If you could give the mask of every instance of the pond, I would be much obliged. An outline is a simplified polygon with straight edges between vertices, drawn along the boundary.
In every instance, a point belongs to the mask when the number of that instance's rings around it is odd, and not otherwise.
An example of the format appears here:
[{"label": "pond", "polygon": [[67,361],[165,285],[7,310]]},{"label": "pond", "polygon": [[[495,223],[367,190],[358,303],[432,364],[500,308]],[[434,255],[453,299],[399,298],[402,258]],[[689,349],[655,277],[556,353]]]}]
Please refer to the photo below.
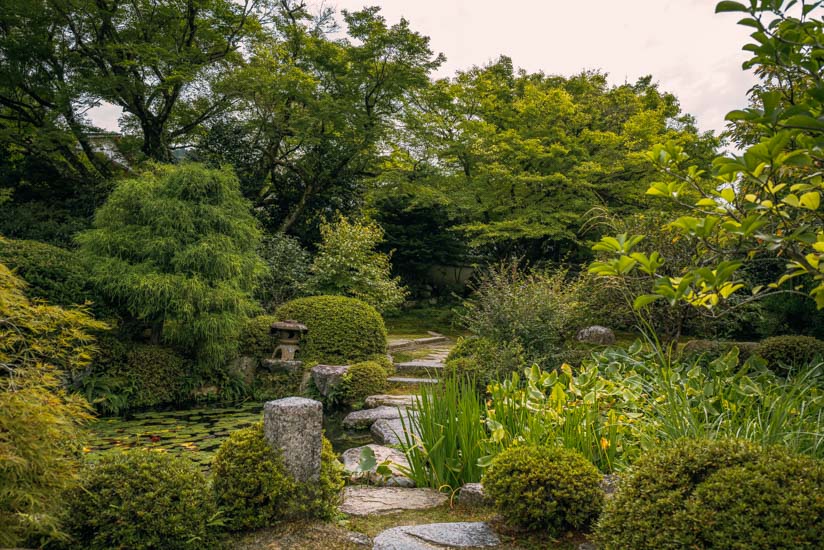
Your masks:
[{"label": "pond", "polygon": [[[127,418],[101,418],[90,426],[90,437],[85,451],[92,460],[103,453],[116,449],[125,449],[139,447],[156,449],[190,458],[205,470],[209,468],[213,455],[232,431],[246,427],[262,419],[263,403],[257,402],[228,407],[197,408],[174,411],[153,411],[134,414]],[[350,432],[343,429],[341,423],[344,413],[324,414],[324,429],[336,452],[340,453],[347,449],[372,442],[369,432]]]}]

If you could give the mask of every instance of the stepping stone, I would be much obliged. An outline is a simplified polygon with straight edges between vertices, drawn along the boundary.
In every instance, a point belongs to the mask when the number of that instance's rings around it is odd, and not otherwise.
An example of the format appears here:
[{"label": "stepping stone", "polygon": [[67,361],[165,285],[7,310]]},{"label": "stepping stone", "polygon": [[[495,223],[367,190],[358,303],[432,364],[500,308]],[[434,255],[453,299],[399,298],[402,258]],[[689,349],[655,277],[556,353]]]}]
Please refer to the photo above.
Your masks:
[{"label": "stepping stone", "polygon": [[364,402],[364,406],[367,408],[376,408],[381,406],[402,407],[413,407],[416,403],[417,396],[413,394],[405,395],[393,395],[381,394],[367,397]]},{"label": "stepping stone", "polygon": [[[373,423],[370,430],[373,437],[377,443],[385,445],[401,445],[404,439],[403,437],[404,429],[400,418],[394,419],[380,419]],[[405,421],[407,428],[410,428],[410,421]],[[419,435],[416,428],[413,435]]]},{"label": "stepping stone", "polygon": [[499,538],[487,523],[481,522],[457,522],[455,523],[439,523],[397,527],[386,530],[378,534],[374,540],[373,550],[431,550],[449,548],[479,548],[496,547],[501,544]]},{"label": "stepping stone", "polygon": [[343,420],[342,424],[345,429],[356,430],[367,429],[376,421],[380,419],[399,419],[402,411],[398,407],[380,406],[379,407],[370,409],[365,409],[349,413]]},{"label": "stepping stone", "polygon": [[437,384],[439,379],[429,378],[403,377],[397,376],[387,378],[390,383],[410,385],[431,384]]},{"label": "stepping stone", "polygon": [[[405,455],[396,449],[374,444],[370,444],[363,447],[350,448],[342,454],[341,459],[345,470],[350,477],[350,481],[357,483],[365,481],[377,485],[404,487],[415,487],[414,482],[403,474],[400,468],[409,468],[409,464]],[[364,447],[368,447],[373,451],[377,463],[376,466],[366,472],[360,472],[358,468],[361,456],[361,452]],[[394,475],[387,479],[376,473],[377,466],[386,460],[390,461],[389,467]]]},{"label": "stepping stone", "polygon": [[339,509],[344,513],[357,516],[380,515],[394,513],[406,510],[419,510],[437,507],[447,503],[448,496],[431,489],[363,486],[349,486],[344,489],[343,503]]},{"label": "stepping stone", "polygon": [[430,359],[422,359],[413,361],[400,363],[395,364],[395,367],[398,372],[404,372],[426,370],[437,371],[441,371],[444,369],[444,365],[442,361]]}]

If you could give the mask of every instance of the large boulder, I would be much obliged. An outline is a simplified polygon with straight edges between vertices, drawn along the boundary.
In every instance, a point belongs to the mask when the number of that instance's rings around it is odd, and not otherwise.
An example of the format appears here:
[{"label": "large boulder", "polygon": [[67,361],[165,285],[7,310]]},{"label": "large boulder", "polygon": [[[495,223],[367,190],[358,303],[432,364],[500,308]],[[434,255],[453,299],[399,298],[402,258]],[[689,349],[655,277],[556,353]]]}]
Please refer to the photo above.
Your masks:
[{"label": "large boulder", "polygon": [[351,515],[360,516],[377,515],[401,512],[405,510],[421,510],[437,507],[445,504],[448,500],[448,496],[432,489],[387,487],[357,486],[350,486],[345,488],[343,502],[340,508],[341,512]]},{"label": "large boulder", "polygon": [[350,413],[344,418],[342,423],[344,428],[352,430],[369,429],[377,420],[384,419],[390,420],[393,419],[399,419],[405,410],[397,407],[385,406],[381,406],[371,409],[364,409]]},{"label": "large boulder", "polygon": [[576,340],[586,343],[601,345],[610,345],[614,344],[616,340],[613,331],[605,326],[593,325],[579,330],[576,336]]},{"label": "large boulder", "polygon": [[501,545],[498,537],[488,524],[481,522],[457,522],[455,523],[439,523],[396,527],[384,531],[375,536],[373,550],[431,550],[435,548],[476,548],[495,547]]},{"label": "large boulder", "polygon": [[[370,444],[365,446],[348,449],[342,454],[341,459],[345,470],[350,477],[350,482],[366,482],[370,484],[403,487],[414,487],[414,482],[403,474],[401,468],[409,468],[409,464],[405,455],[396,449],[374,444]],[[376,464],[370,469],[366,471],[360,471],[360,461],[364,448],[369,448],[374,455]],[[386,461],[393,475],[385,477],[377,473],[378,466]]]},{"label": "large boulder", "polygon": [[317,365],[311,369],[311,376],[319,392],[325,397],[330,395],[334,388],[338,386],[341,382],[344,374],[348,373],[349,367],[345,365]]}]

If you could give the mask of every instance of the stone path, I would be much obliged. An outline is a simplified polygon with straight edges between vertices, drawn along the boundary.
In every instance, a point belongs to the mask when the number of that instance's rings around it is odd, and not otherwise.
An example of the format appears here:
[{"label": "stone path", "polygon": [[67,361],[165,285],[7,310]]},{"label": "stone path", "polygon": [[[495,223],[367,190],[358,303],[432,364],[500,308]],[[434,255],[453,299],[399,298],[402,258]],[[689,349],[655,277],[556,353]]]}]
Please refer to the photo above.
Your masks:
[{"label": "stone path", "polygon": [[375,408],[381,406],[404,407],[410,408],[414,406],[416,402],[416,395],[412,394],[406,395],[391,395],[381,394],[367,397],[364,403],[365,408]]},{"label": "stone path", "polygon": [[439,523],[397,527],[386,530],[377,535],[374,540],[373,550],[427,550],[451,548],[478,548],[495,547],[501,545],[498,537],[488,524],[481,522],[461,522],[459,523]]},{"label": "stone path", "polygon": [[414,488],[384,487],[364,486],[349,486],[344,489],[343,503],[340,508],[341,512],[351,515],[358,516],[378,515],[394,513],[406,510],[419,510],[433,508],[445,504],[448,500],[448,496],[432,489]]},{"label": "stone path", "polygon": [[[359,483],[366,481],[373,484],[383,484],[390,487],[414,487],[414,482],[403,473],[402,469],[409,469],[409,464],[407,458],[402,452],[396,449],[375,444],[370,444],[365,446],[352,448],[344,452],[341,457],[344,469],[352,482]],[[375,456],[375,466],[365,472],[360,470],[360,463],[362,452],[367,446]],[[378,466],[387,461],[393,475],[387,478],[377,473]]]},{"label": "stone path", "polygon": [[395,376],[393,377],[389,377],[387,381],[394,384],[407,385],[438,384],[438,379],[432,378],[404,377]]},{"label": "stone path", "polygon": [[[378,443],[384,445],[401,445],[402,441],[402,436],[404,432],[404,426],[399,417],[395,419],[380,419],[373,423],[370,430],[374,440]],[[414,425],[407,422],[405,424],[407,431],[410,427],[414,430],[414,435],[418,435]]]},{"label": "stone path", "polygon": [[388,406],[377,406],[379,407],[351,412],[343,419],[342,424],[345,429],[356,430],[362,430],[369,429],[377,420],[384,419],[388,420],[399,419],[402,414],[414,415],[414,412],[407,412],[406,407]]}]

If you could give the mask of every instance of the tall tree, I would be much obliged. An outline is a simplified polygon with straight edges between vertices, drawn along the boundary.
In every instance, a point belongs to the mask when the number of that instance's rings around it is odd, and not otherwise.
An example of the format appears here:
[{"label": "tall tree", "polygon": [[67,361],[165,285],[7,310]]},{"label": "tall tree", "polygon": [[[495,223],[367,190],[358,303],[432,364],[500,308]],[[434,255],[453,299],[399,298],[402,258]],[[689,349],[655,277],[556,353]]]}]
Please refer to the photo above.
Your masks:
[{"label": "tall tree", "polygon": [[[308,219],[316,224],[317,213],[336,209],[347,211],[358,201],[363,177],[373,174],[373,165],[381,142],[402,104],[400,100],[412,91],[427,86],[429,73],[443,61],[441,56],[433,56],[427,38],[411,30],[406,20],[390,26],[374,7],[342,14],[349,37],[338,40],[329,34],[337,28],[330,10],[311,18],[304,3],[285,0],[280,3],[269,37],[257,44],[249,64],[230,85],[242,98],[235,118],[212,129],[222,134],[235,136],[237,145],[255,152],[255,162],[244,161],[244,178],[266,212],[271,228],[283,232],[294,230]],[[201,152],[216,163],[245,157],[208,137],[201,144]],[[245,132],[226,130],[227,123],[230,128],[240,126]]]}]

